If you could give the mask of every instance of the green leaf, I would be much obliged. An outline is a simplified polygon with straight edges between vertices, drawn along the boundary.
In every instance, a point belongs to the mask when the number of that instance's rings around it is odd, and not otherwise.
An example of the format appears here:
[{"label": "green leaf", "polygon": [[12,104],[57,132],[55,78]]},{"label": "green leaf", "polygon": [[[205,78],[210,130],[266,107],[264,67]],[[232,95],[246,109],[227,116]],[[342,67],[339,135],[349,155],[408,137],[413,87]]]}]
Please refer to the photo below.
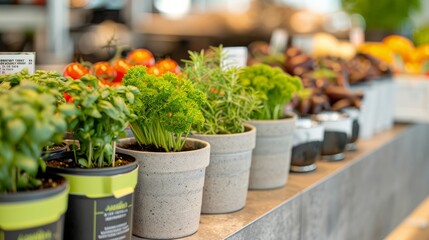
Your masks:
[{"label": "green leaf", "polygon": [[37,160],[31,158],[23,154],[19,153],[16,153],[14,161],[16,166],[21,169],[27,172],[32,175],[33,175],[37,174],[38,168],[38,164]]},{"label": "green leaf", "polygon": [[130,92],[127,92],[126,95],[127,101],[132,104],[133,102],[134,104],[134,94]]},{"label": "green leaf", "polygon": [[29,136],[32,140],[37,142],[38,143],[43,143],[49,140],[53,133],[53,127],[45,123],[44,123],[37,121],[37,123],[36,121],[32,127],[31,125]]},{"label": "green leaf", "polygon": [[74,105],[70,104],[61,104],[58,108],[60,112],[66,116],[70,116],[75,115],[78,113],[78,110]]},{"label": "green leaf", "polygon": [[1,149],[0,153],[0,157],[2,157],[4,161],[4,164],[8,165],[12,162],[14,155],[14,146],[9,143],[5,142],[0,142],[0,149]]},{"label": "green leaf", "polygon": [[87,160],[83,158],[79,158],[78,163],[82,166],[88,168],[91,166],[88,166],[89,164]]},{"label": "green leaf", "polygon": [[103,99],[107,98],[110,94],[110,91],[108,89],[104,89],[101,94],[102,99]]},{"label": "green leaf", "polygon": [[94,104],[97,99],[99,98],[99,94],[96,92],[92,92],[92,93],[85,97],[82,103],[83,106],[85,107],[89,107]]},{"label": "green leaf", "polygon": [[118,120],[118,112],[110,102],[104,101],[100,101],[99,104],[100,109],[111,118],[115,120]]},{"label": "green leaf", "polygon": [[6,125],[8,133],[7,134],[7,135],[9,139],[12,143],[16,143],[19,139],[21,139],[24,134],[26,130],[26,126],[25,126],[24,122],[19,119],[11,119],[13,120],[9,120]]},{"label": "green leaf", "polygon": [[121,97],[117,97],[117,96],[113,98],[113,102],[117,109],[121,112],[126,108],[126,106],[124,101]]},{"label": "green leaf", "polygon": [[86,108],[85,113],[88,115],[95,118],[101,118],[102,116],[100,112],[94,107],[92,107],[87,109]]}]

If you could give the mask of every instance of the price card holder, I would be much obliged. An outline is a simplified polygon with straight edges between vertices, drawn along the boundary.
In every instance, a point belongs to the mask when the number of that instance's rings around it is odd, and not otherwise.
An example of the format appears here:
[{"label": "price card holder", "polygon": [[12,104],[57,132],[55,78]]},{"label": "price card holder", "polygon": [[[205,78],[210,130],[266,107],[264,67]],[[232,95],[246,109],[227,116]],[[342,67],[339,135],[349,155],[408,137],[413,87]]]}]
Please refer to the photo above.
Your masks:
[{"label": "price card holder", "polygon": [[277,29],[272,32],[272,33],[270,41],[270,54],[275,54],[284,52],[285,48],[286,49],[289,36],[287,31],[283,29]]},{"label": "price card holder", "polygon": [[247,47],[223,47],[224,55],[225,56],[223,60],[222,65],[224,68],[237,67],[239,68],[244,67],[247,65],[248,51]]},{"label": "price card holder", "polygon": [[25,68],[27,68],[29,73],[32,74],[35,72],[35,52],[0,52],[0,75],[2,75],[14,73],[19,72]]}]

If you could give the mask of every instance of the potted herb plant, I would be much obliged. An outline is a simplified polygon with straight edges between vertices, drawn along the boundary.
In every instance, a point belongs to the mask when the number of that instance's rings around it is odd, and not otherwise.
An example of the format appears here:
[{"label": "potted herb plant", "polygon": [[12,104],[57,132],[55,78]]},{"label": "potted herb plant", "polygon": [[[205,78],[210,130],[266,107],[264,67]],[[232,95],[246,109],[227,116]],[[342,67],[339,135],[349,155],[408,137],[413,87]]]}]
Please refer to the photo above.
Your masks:
[{"label": "potted herb plant", "polygon": [[286,105],[292,98],[293,94],[302,88],[300,77],[295,76],[291,76],[284,72],[279,68],[261,64],[244,67],[240,73],[239,78],[241,84],[250,89],[257,91],[259,99],[262,101],[263,107],[254,111],[251,116],[252,120],[249,123],[257,128],[256,146],[253,152],[250,174],[249,189],[270,189],[280,187],[286,184],[290,165],[292,142],[292,138],[295,127],[296,115],[284,112]]},{"label": "potted herb plant", "polygon": [[47,172],[60,174],[70,181],[69,207],[66,216],[65,239],[131,239],[133,200],[133,194],[137,179],[138,166],[133,157],[125,155],[115,154],[115,145],[120,136],[124,136],[128,121],[135,117],[128,109],[127,104],[134,102],[134,94],[139,91],[132,87],[118,86],[113,88],[106,86],[100,86],[97,79],[91,75],[86,75],[79,79],[75,80],[68,78],[59,86],[60,90],[66,92],[70,100],[78,110],[74,116],[67,119],[73,143],[71,147],[72,151],[68,152],[57,158],[47,160]]},{"label": "potted herb plant", "polygon": [[207,102],[200,106],[205,119],[204,124],[193,129],[192,137],[209,142],[211,147],[210,156],[210,164],[206,170],[204,185],[202,208],[201,213],[226,213],[240,210],[245,206],[248,186],[252,151],[255,146],[256,128],[245,123],[250,120],[250,115],[259,105],[255,94],[246,90],[238,81],[239,68],[223,66],[226,58],[223,47],[212,47],[209,51],[189,52],[190,59],[184,61],[186,65],[183,71],[194,83],[196,87],[206,93]]},{"label": "potted herb plant", "polygon": [[58,105],[54,94],[50,94],[55,90],[48,90],[37,85],[33,82],[22,79],[20,74],[14,74],[3,77],[16,79],[12,85],[10,81],[1,81],[0,88],[0,209],[0,239],[62,239],[64,222],[64,215],[66,211],[69,187],[67,182],[63,177],[52,175],[44,174],[45,164],[41,158],[42,148],[52,142],[61,142],[63,136],[67,126],[65,119],[67,113],[73,113],[73,107],[69,105]]},{"label": "potted herb plant", "polygon": [[204,117],[201,111],[201,107],[205,102],[205,97],[202,92],[194,88],[192,82],[182,76],[169,73],[159,76],[148,74],[144,66],[136,66],[129,69],[122,82],[127,86],[134,86],[140,90],[140,94],[136,95],[136,102],[129,107],[138,118],[130,123],[134,138],[122,139],[118,145],[117,151],[126,153],[135,157],[141,167],[139,171],[139,181],[136,188],[136,202],[134,210],[134,221],[133,234],[140,237],[161,239],[182,237],[190,235],[197,231],[199,225],[205,170],[209,163],[210,146],[207,142],[187,137],[193,125],[200,125],[204,123]]}]

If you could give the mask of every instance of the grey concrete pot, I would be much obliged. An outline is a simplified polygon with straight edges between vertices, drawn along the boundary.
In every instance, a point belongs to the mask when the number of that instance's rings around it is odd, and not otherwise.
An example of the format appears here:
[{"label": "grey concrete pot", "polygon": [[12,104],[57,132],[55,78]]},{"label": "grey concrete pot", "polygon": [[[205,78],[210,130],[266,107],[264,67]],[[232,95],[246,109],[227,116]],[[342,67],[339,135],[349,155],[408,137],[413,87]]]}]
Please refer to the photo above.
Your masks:
[{"label": "grey concrete pot", "polygon": [[236,211],[241,209],[245,206],[249,180],[249,174],[251,162],[252,152],[255,146],[256,134],[256,128],[250,125],[246,125],[247,132],[235,134],[229,134],[209,135],[195,134],[191,137],[209,142],[211,147],[210,158],[210,165],[207,167],[206,172],[204,187],[202,207],[202,213],[207,213],[211,214],[218,213],[226,213]]},{"label": "grey concrete pot", "polygon": [[292,144],[292,139],[297,118],[295,114],[289,114],[287,118],[276,120],[253,120],[249,122],[251,125],[255,126],[257,130],[256,145],[252,155],[252,159],[249,183],[249,189],[271,189],[284,186],[287,182],[290,167]]},{"label": "grey concrete pot", "polygon": [[134,138],[127,138],[119,141],[117,145],[117,152],[125,153],[135,157],[139,165],[139,179],[135,191],[134,219],[133,226],[133,234],[139,237],[154,239],[167,239],[178,238],[188,236],[198,231],[202,200],[202,193],[204,182],[205,170],[209,163],[210,151],[210,143],[196,139],[188,139],[186,144],[195,147],[197,150],[170,153],[160,152],[149,152],[130,150],[123,148],[124,145],[135,142]]}]

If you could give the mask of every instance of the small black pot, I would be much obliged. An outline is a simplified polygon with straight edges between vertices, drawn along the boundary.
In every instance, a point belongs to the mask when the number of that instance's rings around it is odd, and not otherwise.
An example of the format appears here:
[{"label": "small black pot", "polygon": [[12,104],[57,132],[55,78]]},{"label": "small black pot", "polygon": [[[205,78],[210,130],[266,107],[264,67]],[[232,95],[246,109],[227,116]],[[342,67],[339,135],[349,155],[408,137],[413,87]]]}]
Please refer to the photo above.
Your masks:
[{"label": "small black pot", "polygon": [[0,239],[46,239],[61,240],[63,236],[64,222],[64,215],[67,209],[67,203],[69,187],[67,182],[60,176],[45,174],[43,177],[53,179],[60,179],[62,183],[56,187],[47,189],[22,192],[7,194],[0,194]]},{"label": "small black pot", "polygon": [[328,161],[337,161],[345,159],[344,153],[346,146],[349,141],[351,135],[352,129],[352,119],[348,115],[336,112],[323,112],[313,116],[313,119],[319,122],[324,128],[324,139],[322,145],[322,159]]},{"label": "small black pot", "polygon": [[324,135],[324,131],[323,126],[312,120],[307,118],[302,118],[297,120],[296,128],[294,132],[293,141],[292,155],[291,160],[291,166],[290,170],[293,172],[307,172],[314,171],[317,167],[315,161],[320,157],[322,144]]},{"label": "small black pot", "polygon": [[[47,167],[47,172],[56,173],[65,177],[70,182],[69,207],[65,219],[64,239],[76,240],[86,239],[90,240],[101,239],[131,239],[132,229],[133,196],[135,187],[137,183],[138,167],[134,157],[124,154],[117,154],[124,158],[134,163],[123,166],[104,168],[83,169],[77,168],[61,168]],[[73,152],[64,152],[60,159],[73,159]]]},{"label": "small black pot", "polygon": [[356,141],[358,140],[360,132],[360,124],[359,122],[360,110],[356,108],[346,108],[341,111],[346,114],[349,115],[352,120],[352,132],[348,142],[346,146],[346,150],[350,151],[354,151],[357,150]]}]

